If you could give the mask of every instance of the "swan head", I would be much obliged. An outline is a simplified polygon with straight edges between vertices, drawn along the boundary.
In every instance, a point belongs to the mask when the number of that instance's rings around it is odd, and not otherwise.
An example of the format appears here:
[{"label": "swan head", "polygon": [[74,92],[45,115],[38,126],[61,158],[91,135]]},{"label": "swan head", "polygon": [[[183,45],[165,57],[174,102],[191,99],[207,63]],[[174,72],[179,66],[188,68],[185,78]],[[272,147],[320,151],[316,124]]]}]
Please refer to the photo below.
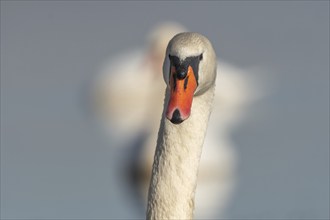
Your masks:
[{"label": "swan head", "polygon": [[201,95],[208,90],[214,85],[216,77],[216,68],[217,64],[215,52],[211,43],[206,37],[197,33],[185,32],[175,35],[170,41],[166,50],[166,54],[163,66],[163,76],[170,94],[165,113],[168,120],[175,124],[179,124],[189,118],[192,104],[194,96],[198,96]]}]

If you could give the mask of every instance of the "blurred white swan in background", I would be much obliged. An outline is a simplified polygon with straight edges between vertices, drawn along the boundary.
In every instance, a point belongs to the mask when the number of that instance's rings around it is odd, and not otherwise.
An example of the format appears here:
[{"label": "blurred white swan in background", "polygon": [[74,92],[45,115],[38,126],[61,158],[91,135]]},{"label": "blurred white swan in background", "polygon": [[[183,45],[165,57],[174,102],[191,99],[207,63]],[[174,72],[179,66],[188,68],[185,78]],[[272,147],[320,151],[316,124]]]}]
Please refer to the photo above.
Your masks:
[{"label": "blurred white swan in background", "polygon": [[[131,185],[136,186],[142,196],[146,200],[157,136],[163,105],[164,90],[166,86],[162,78],[162,66],[168,41],[176,34],[187,30],[183,27],[175,23],[164,23],[152,31],[148,39],[148,45],[146,50],[137,49],[112,59],[104,68],[102,72],[94,82],[92,92],[92,102],[94,109],[103,125],[113,136],[123,141],[127,141],[143,133],[144,137],[135,149],[133,161],[130,166],[131,170],[127,174],[131,175],[136,182]],[[232,131],[241,120],[248,105],[262,97],[260,83],[256,77],[247,72],[225,62],[218,61],[218,75],[216,83],[215,104],[205,140],[199,171],[198,184],[195,201],[196,207],[195,218],[219,218],[226,208],[235,183],[235,164],[236,156],[234,146],[230,137]]]}]

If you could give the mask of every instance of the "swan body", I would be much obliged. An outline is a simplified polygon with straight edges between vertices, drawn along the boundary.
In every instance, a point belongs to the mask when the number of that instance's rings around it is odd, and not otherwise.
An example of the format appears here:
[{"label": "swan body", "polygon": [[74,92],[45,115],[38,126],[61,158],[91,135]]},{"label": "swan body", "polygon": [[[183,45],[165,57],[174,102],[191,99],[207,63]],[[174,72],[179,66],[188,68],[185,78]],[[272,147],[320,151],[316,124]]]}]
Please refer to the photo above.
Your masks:
[{"label": "swan body", "polygon": [[[120,143],[111,146],[121,146],[120,150],[126,155],[132,154],[131,158],[119,159],[119,170],[125,175],[125,179],[117,179],[122,186],[128,183],[130,188],[136,192],[137,204],[144,210],[147,199],[149,184],[160,122],[159,117],[163,111],[165,84],[162,78],[162,67],[165,56],[166,47],[170,39],[177,33],[187,31],[184,27],[175,23],[166,23],[159,25],[148,34],[146,49],[136,49],[125,52],[106,62],[100,73],[97,77],[92,88],[93,107],[100,121],[110,136],[111,144],[114,140]],[[235,183],[235,167],[237,155],[235,151],[235,145],[232,141],[231,135],[236,125],[240,123],[247,108],[253,103],[265,96],[268,90],[260,87],[267,84],[260,74],[256,75],[260,71],[256,69],[242,69],[223,61],[218,61],[217,71],[221,72],[216,79],[215,100],[212,113],[204,143],[203,151],[199,167],[198,184],[195,195],[196,208],[194,214],[196,218],[218,218],[222,216],[231,197]],[[143,134],[147,134],[141,143],[132,146],[128,143]]]},{"label": "swan body", "polygon": [[[197,182],[199,163],[201,157],[202,149],[214,96],[216,73],[216,56],[213,47],[207,38],[197,33],[186,32],[176,35],[169,43],[166,53],[163,69],[164,79],[167,85],[164,106],[164,110],[159,131],[149,190],[147,209],[147,219],[191,219],[193,216],[195,191]],[[194,75],[197,81],[193,94],[186,92],[185,87],[180,87],[180,81],[188,79],[188,89],[190,84],[194,82]],[[196,57],[198,64],[196,69],[192,70],[191,66],[194,61],[190,61],[190,57]],[[183,95],[182,99],[187,99],[192,96],[191,103],[179,100],[178,102],[175,97]],[[186,69],[182,72],[188,72],[184,77],[180,77],[180,72],[183,65]],[[180,62],[176,65],[171,57],[176,57]],[[189,75],[189,70],[193,71],[193,74]],[[185,66],[185,60],[189,60]]]}]

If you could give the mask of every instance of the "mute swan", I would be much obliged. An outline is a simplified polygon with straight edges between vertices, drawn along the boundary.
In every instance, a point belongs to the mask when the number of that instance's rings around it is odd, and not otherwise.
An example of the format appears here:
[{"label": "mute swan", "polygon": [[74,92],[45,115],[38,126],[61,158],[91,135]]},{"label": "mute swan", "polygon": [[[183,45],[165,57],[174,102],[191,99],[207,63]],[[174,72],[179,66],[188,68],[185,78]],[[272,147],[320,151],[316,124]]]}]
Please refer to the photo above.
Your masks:
[{"label": "mute swan", "polygon": [[163,113],[160,126],[150,184],[147,209],[147,219],[191,219],[193,215],[195,191],[197,180],[199,164],[205,135],[214,97],[215,81],[217,73],[216,69],[217,65],[216,56],[213,47],[207,38],[199,34],[190,32],[186,32],[177,35],[169,42],[166,53],[163,70],[164,79],[167,85]]},{"label": "mute swan", "polygon": [[[132,183],[130,187],[136,190],[143,202],[139,201],[138,205],[146,203],[154,152],[154,144],[157,139],[157,131],[159,127],[159,115],[161,114],[165,87],[162,77],[162,64],[164,60],[166,47],[170,39],[177,33],[187,31],[182,25],[168,22],[157,26],[149,35],[147,50],[137,50],[125,53],[105,65],[103,70],[96,80],[92,91],[94,108],[100,115],[101,122],[110,133],[112,140],[114,137],[121,142],[121,146],[127,146],[121,149],[127,154],[131,151],[133,162],[121,158],[121,166],[129,166],[129,172],[125,169],[124,171]],[[222,73],[216,78],[217,89],[215,93],[215,105],[206,135],[198,179],[198,186],[195,201],[196,205],[195,214],[196,218],[219,218],[223,213],[231,196],[235,181],[235,147],[230,136],[236,125],[241,121],[242,115],[250,104],[261,98],[260,94],[260,83],[256,82],[256,77],[248,72],[255,72],[255,69],[243,70],[223,61],[219,61],[217,69]],[[140,144],[130,148],[128,143],[138,135],[147,134]]]}]

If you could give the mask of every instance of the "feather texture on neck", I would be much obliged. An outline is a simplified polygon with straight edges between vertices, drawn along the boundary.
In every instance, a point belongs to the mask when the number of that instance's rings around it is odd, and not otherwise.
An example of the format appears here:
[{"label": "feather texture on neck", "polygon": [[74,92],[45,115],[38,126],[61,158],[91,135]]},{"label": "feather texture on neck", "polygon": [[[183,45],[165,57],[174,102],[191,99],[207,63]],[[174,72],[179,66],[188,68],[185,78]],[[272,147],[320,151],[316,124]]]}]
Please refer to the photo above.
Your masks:
[{"label": "feather texture on neck", "polygon": [[213,100],[214,92],[214,86],[203,94],[194,98],[191,115],[189,119],[178,125],[173,124],[163,116],[161,122],[152,172],[152,177],[150,185],[147,212],[147,219],[190,219],[193,217],[194,203],[194,197],[197,179],[199,163],[202,151],[203,144]]}]

